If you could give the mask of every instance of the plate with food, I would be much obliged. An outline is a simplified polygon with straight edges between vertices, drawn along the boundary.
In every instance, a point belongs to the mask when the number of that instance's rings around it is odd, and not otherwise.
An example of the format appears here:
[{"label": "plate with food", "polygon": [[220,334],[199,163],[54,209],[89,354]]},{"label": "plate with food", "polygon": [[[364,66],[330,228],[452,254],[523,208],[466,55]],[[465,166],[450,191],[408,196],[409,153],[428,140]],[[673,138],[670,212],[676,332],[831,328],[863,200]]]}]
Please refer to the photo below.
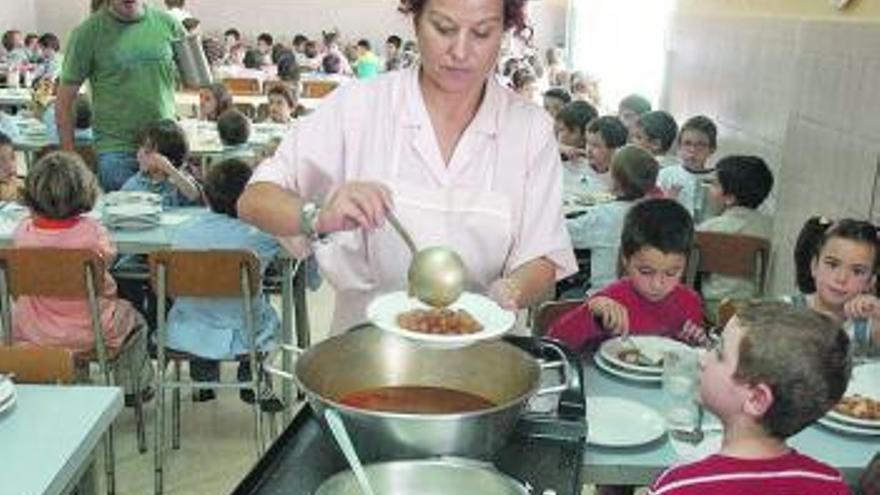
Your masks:
[{"label": "plate with food", "polygon": [[685,344],[670,338],[648,335],[632,335],[625,337],[617,337],[606,341],[600,346],[599,353],[608,362],[627,371],[644,374],[659,375],[663,373],[663,357],[666,352],[679,350],[688,352],[691,348]]},{"label": "plate with food", "polygon": [[496,303],[487,297],[472,293],[464,293],[453,304],[446,308],[432,308],[402,291],[381,295],[373,300],[367,309],[368,319],[377,326],[400,336],[438,347],[461,347],[482,340],[500,337],[513,327],[516,317],[514,313],[503,309]]},{"label": "plate with food", "polygon": [[856,366],[853,370],[849,385],[841,401],[828,413],[827,418],[832,421],[880,431],[880,363],[868,363]]},{"label": "plate with food", "polygon": [[634,372],[620,367],[613,364],[599,354],[594,354],[594,362],[598,368],[610,374],[628,380],[648,384],[660,384],[662,381],[662,374]]}]

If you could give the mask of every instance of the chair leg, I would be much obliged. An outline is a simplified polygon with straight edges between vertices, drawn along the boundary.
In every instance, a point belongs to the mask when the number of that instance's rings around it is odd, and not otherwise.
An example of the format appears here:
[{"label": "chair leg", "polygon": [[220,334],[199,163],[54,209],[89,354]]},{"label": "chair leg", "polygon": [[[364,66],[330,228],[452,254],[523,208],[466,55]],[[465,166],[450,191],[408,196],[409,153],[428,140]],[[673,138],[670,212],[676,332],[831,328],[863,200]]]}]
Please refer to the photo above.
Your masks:
[{"label": "chair leg", "polygon": [[144,408],[142,392],[143,386],[141,382],[141,373],[137,365],[134,360],[130,360],[131,364],[129,371],[130,388],[134,391],[135,402],[134,407],[135,411],[137,442],[139,453],[143,454],[147,451],[144,412]]},{"label": "chair leg", "polygon": [[154,430],[154,491],[156,495],[163,494],[163,473],[164,451],[165,425],[165,398],[164,375],[165,371],[164,367],[160,367],[161,369],[157,370],[157,397],[156,424]]},{"label": "chair leg", "polygon": [[105,436],[105,462],[106,484],[107,495],[115,495],[115,454],[114,443],[113,426],[111,423]]},{"label": "chair leg", "polygon": [[[172,389],[172,448],[175,450],[179,450],[180,446],[180,410],[181,394],[179,386]],[[174,360],[174,380],[179,384],[181,380],[181,362],[178,360]]]},{"label": "chair leg", "polygon": [[255,396],[254,404],[255,438],[258,457],[261,457],[263,453],[263,431],[262,412],[260,406],[262,395],[261,379],[262,369],[258,367],[252,362],[251,364],[252,376],[250,384]]}]

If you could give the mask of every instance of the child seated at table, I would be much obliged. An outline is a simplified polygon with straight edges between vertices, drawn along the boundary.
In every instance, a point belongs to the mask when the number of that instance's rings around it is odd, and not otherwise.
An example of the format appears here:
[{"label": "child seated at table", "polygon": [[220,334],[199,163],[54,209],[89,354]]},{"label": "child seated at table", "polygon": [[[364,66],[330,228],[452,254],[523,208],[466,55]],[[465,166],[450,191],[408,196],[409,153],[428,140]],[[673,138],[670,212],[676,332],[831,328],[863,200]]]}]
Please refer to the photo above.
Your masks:
[{"label": "child seated at table", "polygon": [[[74,105],[74,134],[75,144],[80,145],[93,143],[94,139],[94,135],[92,127],[92,108],[88,95],[81,94],[76,97]],[[52,144],[60,144],[60,139],[55,121],[56,115],[55,102],[50,102],[42,113],[41,120],[45,127],[48,141]]]},{"label": "child seated at table", "polygon": [[656,160],[646,151],[636,146],[629,145],[622,148],[614,155],[611,166],[614,200],[589,207],[584,213],[565,221],[575,250],[590,250],[590,291],[594,292],[604,287],[616,278],[621,232],[626,214],[635,202],[641,199],[654,187],[658,168]]},{"label": "child seated at table", "polygon": [[188,155],[188,144],[183,129],[173,120],[165,119],[148,124],[139,137],[137,156],[139,171],[125,182],[121,189],[123,191],[137,191],[157,193],[161,196],[163,207],[174,207],[199,205],[202,198],[201,189],[193,177],[183,169]]},{"label": "child seated at table", "polygon": [[585,136],[586,150],[586,158],[589,165],[590,176],[589,189],[595,192],[610,192],[614,189],[610,171],[612,159],[615,152],[627,142],[628,131],[620,119],[611,115],[595,118],[587,124]]},{"label": "child seated at table", "polygon": [[294,93],[288,86],[281,84],[276,84],[271,86],[267,93],[268,103],[268,111],[265,122],[284,124],[289,124],[293,121],[298,104]]},{"label": "child seated at table", "polygon": [[18,201],[21,197],[21,190],[23,186],[22,180],[18,176],[16,158],[12,140],[0,131],[0,201]]},{"label": "child seated at table", "polygon": [[[116,249],[107,231],[98,221],[82,214],[92,210],[99,192],[98,180],[77,154],[66,152],[53,152],[40,159],[30,170],[25,181],[24,202],[32,214],[18,225],[13,234],[12,241],[14,247],[36,247],[96,250],[104,260],[107,267],[111,266],[116,255]],[[46,297],[21,296],[14,302],[12,332],[14,342],[65,348],[85,352],[94,350],[95,342],[88,305],[86,300],[68,300]],[[103,276],[103,293],[99,295],[100,301],[102,327],[106,344],[110,348],[118,348],[138,326],[143,325],[143,318],[128,301],[117,297],[115,281],[106,271]],[[139,339],[130,358],[138,360],[139,368],[145,370],[140,383],[147,384],[151,370],[146,359],[146,332],[138,332]],[[129,368],[128,364],[117,367],[117,383],[129,384],[129,380],[122,376]]]},{"label": "child seated at table", "polygon": [[698,223],[703,217],[703,203],[704,199],[702,184],[710,175],[713,170],[706,168],[707,161],[717,147],[717,130],[713,121],[706,116],[698,115],[687,120],[680,130],[678,137],[678,153],[679,163],[661,169],[658,179],[658,184],[666,196],[677,200],[688,209]]},{"label": "child seated at table", "polygon": [[[209,170],[205,183],[205,193],[210,210],[181,225],[174,234],[172,244],[174,249],[245,249],[253,251],[261,260],[262,274],[281,249],[275,238],[237,219],[236,203],[252,174],[249,165],[237,158],[218,162]],[[167,347],[201,357],[190,361],[190,376],[197,381],[217,381],[219,377],[219,359],[229,360],[248,353],[241,302],[238,298],[226,299],[181,298],[175,300],[168,316]],[[257,346],[260,352],[266,352],[274,348],[280,328],[279,318],[265,294],[258,294],[254,307]],[[238,379],[244,381],[250,379],[250,367],[248,361],[240,361],[238,371]],[[193,396],[196,401],[212,400],[215,396],[212,389],[201,389]],[[261,402],[263,408],[279,406],[278,399],[268,400],[265,396]],[[241,398],[247,402],[253,402],[252,391],[241,390]]]},{"label": "child seated at table", "polygon": [[254,166],[256,165],[256,155],[254,151],[248,143],[251,131],[251,124],[250,119],[237,109],[231,109],[222,113],[218,119],[217,126],[219,136],[224,149],[220,160],[235,158],[243,160]]},{"label": "child seated at table", "polygon": [[636,203],[627,211],[620,240],[620,257],[622,278],[589,297],[584,304],[561,316],[549,329],[549,336],[559,340],[575,350],[591,347],[614,335],[649,334],[665,336],[691,343],[704,343],[702,305],[699,296],[691,289],[682,285],[681,280],[694,239],[694,230],[691,217],[681,205],[671,199],[647,199]]},{"label": "child seated at table", "polygon": [[567,104],[560,110],[555,119],[555,131],[561,155],[563,167],[563,190],[566,197],[585,193],[592,188],[591,170],[586,159],[585,140],[585,131],[587,124],[597,116],[595,108],[590,104],[584,101],[574,101]]},{"label": "child seated at table", "polygon": [[[729,233],[757,237],[769,240],[772,234],[772,219],[757,210],[772,190],[774,182],[772,173],[764,161],[758,156],[732,155],[718,161],[715,177],[710,184],[709,203],[722,214],[701,223],[696,229],[700,231]],[[702,294],[707,315],[716,321],[718,305],[725,299],[745,299],[753,297],[758,293],[753,279],[707,273],[702,277],[700,290]]]},{"label": "child seated at table", "polygon": [[622,99],[618,105],[618,113],[617,115],[628,129],[630,141],[632,140],[637,122],[640,116],[649,112],[652,110],[651,103],[644,97],[638,94],[630,94]]},{"label": "child seated at table", "polygon": [[880,265],[880,230],[870,222],[846,218],[835,221],[821,217],[812,217],[803,225],[796,242],[794,253],[797,285],[800,293],[788,298],[789,302],[799,306],[805,306],[827,315],[844,326],[850,336],[866,347],[870,344],[875,350],[880,344],[880,299],[875,295],[878,269]]},{"label": "child seated at table", "polygon": [[199,94],[199,118],[205,120],[213,122],[217,120],[220,114],[233,107],[232,96],[227,87],[221,83],[214,83],[200,89]]},{"label": "child seated at table", "polygon": [[717,494],[808,495],[842,495],[851,493],[839,471],[788,446],[786,440],[815,422],[840,400],[848,384],[850,373],[847,337],[837,324],[825,316],[781,303],[764,302],[746,305],[727,323],[716,349],[702,354],[700,364],[700,400],[704,407],[719,417],[724,427],[721,451],[696,462],[669,468],[656,479],[648,493],[655,495],[713,495]]},{"label": "child seated at table", "polygon": [[641,146],[653,154],[662,168],[678,164],[678,158],[667,154],[675,141],[678,131],[678,126],[673,116],[665,111],[658,110],[645,113],[639,117],[630,136],[632,143]]}]

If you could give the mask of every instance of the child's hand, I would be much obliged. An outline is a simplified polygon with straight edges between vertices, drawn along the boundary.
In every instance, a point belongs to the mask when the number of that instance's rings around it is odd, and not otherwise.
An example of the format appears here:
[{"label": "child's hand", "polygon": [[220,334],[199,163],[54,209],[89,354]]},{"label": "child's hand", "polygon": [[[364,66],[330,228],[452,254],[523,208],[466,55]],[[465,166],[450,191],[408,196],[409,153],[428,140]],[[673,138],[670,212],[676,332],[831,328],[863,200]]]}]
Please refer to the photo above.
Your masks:
[{"label": "child's hand", "polygon": [[678,199],[679,196],[683,188],[682,184],[674,184],[668,189],[664,190],[664,194],[667,198],[672,199]]},{"label": "child's hand", "polygon": [[147,154],[147,159],[150,164],[150,169],[168,175],[174,170],[174,167],[168,159],[163,155],[157,152],[151,152]]},{"label": "child's hand", "polygon": [[703,327],[688,320],[685,323],[679,335],[681,339],[688,343],[700,346],[705,346],[708,342],[708,338]]},{"label": "child's hand", "polygon": [[561,154],[565,160],[571,160],[580,157],[586,157],[586,150],[582,148],[561,144],[559,144],[559,149]]},{"label": "child's hand", "polygon": [[588,307],[593,314],[601,319],[602,326],[615,334],[627,335],[629,331],[628,312],[625,306],[607,297],[600,296],[592,299],[587,303]]},{"label": "child's hand", "polygon": [[847,318],[853,319],[880,318],[880,300],[875,296],[868,294],[860,294],[844,304],[844,313]]}]

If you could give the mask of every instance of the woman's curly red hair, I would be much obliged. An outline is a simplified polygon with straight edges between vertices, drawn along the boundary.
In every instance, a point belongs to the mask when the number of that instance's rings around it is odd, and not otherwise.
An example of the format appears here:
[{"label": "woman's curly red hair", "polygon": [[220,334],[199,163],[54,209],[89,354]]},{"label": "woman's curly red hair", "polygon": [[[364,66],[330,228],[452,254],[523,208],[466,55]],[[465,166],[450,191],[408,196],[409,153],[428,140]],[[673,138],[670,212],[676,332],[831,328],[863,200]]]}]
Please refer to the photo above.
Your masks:
[{"label": "woman's curly red hair", "polygon": [[[532,28],[527,24],[526,8],[527,0],[502,0],[504,7],[503,22],[505,30],[513,29],[515,35],[526,40],[530,39],[532,32]],[[400,0],[399,11],[405,14],[411,14],[416,17],[421,14],[428,0]]]}]

